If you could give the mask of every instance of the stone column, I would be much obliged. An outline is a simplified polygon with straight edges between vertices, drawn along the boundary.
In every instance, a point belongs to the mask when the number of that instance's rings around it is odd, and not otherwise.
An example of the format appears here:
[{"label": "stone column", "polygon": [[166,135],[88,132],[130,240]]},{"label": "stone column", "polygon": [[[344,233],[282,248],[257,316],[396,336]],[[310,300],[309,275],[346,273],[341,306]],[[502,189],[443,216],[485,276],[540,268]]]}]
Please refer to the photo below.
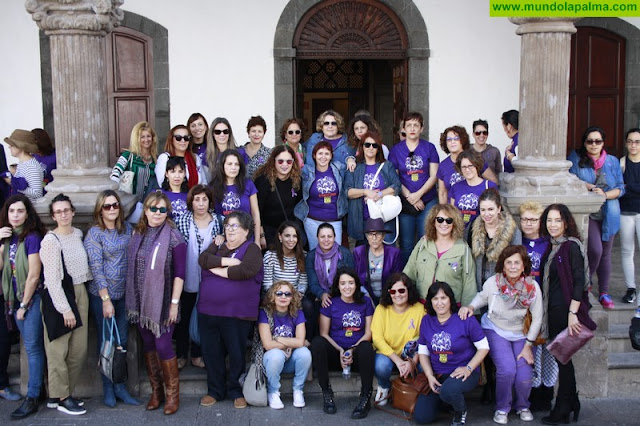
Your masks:
[{"label": "stone column", "polygon": [[[36,209],[47,220],[49,199],[62,192],[70,196],[77,210],[75,222],[81,225],[90,221],[96,194],[104,189],[117,189],[117,184],[109,180],[111,166],[108,162],[108,120],[105,61],[105,35],[118,25],[124,14],[119,8],[124,0],[26,0],[25,7],[39,27],[50,38],[54,123],[56,138],[57,169],[53,171],[54,181],[46,187],[47,196],[36,205]],[[129,207],[135,201],[131,195],[123,198],[124,205]]]},{"label": "stone column", "polygon": [[[565,18],[511,18],[511,22],[518,25],[517,34],[521,35],[520,103],[518,159],[512,162],[516,173],[501,173],[501,191],[510,210],[515,216],[519,216],[518,209],[523,202],[531,200],[538,201],[544,206],[554,203],[563,203],[570,208],[582,233],[583,241],[587,242],[588,222],[589,214],[598,211],[605,198],[588,192],[583,182],[567,171],[572,164],[566,160],[567,154],[566,149],[571,41],[571,34],[576,32],[573,20]],[[608,316],[591,294],[592,309],[591,315],[598,325],[596,337],[576,355],[576,363],[590,367],[580,370],[581,377],[577,377],[579,394],[590,397],[606,396],[608,375],[607,366],[607,348]]]}]

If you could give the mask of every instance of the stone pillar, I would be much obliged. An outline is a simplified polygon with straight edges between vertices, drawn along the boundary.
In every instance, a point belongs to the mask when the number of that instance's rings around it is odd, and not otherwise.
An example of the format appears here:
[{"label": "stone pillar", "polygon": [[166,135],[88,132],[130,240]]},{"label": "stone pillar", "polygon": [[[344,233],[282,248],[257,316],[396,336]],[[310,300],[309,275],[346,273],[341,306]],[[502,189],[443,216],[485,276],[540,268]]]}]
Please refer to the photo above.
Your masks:
[{"label": "stone pillar", "polygon": [[[109,180],[111,166],[108,162],[108,120],[105,61],[105,35],[118,25],[124,14],[119,8],[124,0],[26,0],[25,7],[39,27],[50,38],[54,123],[56,138],[57,169],[53,171],[54,181],[46,187],[47,196],[35,205],[44,220],[48,219],[48,205],[51,198],[62,192],[70,196],[77,210],[75,222],[81,226],[90,222],[96,194],[104,189],[117,189],[117,184]],[[135,201],[132,196],[124,196],[123,201],[124,207],[130,207]]]},{"label": "stone pillar", "polygon": [[[518,25],[517,34],[521,35],[520,103],[518,159],[513,161],[515,173],[501,173],[501,192],[509,209],[515,216],[519,216],[518,209],[523,202],[531,200],[538,201],[544,206],[554,203],[564,203],[571,210],[581,231],[583,241],[587,241],[589,214],[598,211],[605,198],[588,192],[583,182],[568,172],[571,164],[567,159],[566,142],[567,137],[571,34],[576,32],[573,20],[566,18],[511,18],[511,22]],[[577,378],[580,394],[591,397],[606,397],[608,375],[607,364],[607,350],[608,316],[591,294],[592,305],[591,317],[598,323],[596,337],[575,356],[581,365],[590,367],[580,372],[581,376]]]}]

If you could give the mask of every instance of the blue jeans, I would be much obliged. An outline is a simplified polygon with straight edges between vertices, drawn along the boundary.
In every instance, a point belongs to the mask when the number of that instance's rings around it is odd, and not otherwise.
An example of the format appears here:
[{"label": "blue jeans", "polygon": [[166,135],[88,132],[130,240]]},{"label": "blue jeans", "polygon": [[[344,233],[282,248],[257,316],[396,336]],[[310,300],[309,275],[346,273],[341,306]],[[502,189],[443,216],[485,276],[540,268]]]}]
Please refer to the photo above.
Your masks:
[{"label": "blue jeans", "polygon": [[[129,327],[124,297],[120,298],[122,299],[116,300],[111,299],[115,312],[114,316],[120,337],[121,344],[126,351],[127,346]],[[102,344],[103,311],[102,312],[103,303],[100,297],[89,293],[89,302],[90,310],[94,317],[96,322],[97,338],[97,349],[99,353]],[[108,330],[107,332],[107,338],[109,335]]]},{"label": "blue jeans", "polygon": [[480,370],[478,367],[464,382],[460,379],[452,378],[447,375],[441,376],[438,380],[442,385],[439,393],[430,392],[427,396],[420,394],[416,402],[414,413],[414,421],[419,424],[431,423],[436,419],[439,412],[440,400],[452,406],[455,411],[460,412],[466,410],[466,406],[464,394],[471,391],[477,386],[479,380]]},{"label": "blue jeans", "polygon": [[39,397],[43,381],[43,377],[45,362],[45,354],[43,336],[44,329],[41,312],[41,295],[36,291],[32,298],[33,302],[32,307],[26,312],[24,320],[17,320],[17,310],[15,311],[16,319],[16,323],[22,336],[27,355],[29,375],[27,397],[36,399]]},{"label": "blue jeans", "polygon": [[301,347],[293,350],[289,359],[286,359],[284,350],[278,349],[272,349],[265,352],[263,358],[263,364],[265,368],[267,379],[267,389],[268,393],[278,392],[281,386],[280,381],[281,373],[294,373],[293,386],[294,391],[298,390],[302,391],[303,389],[307,374],[311,365],[311,353],[307,347]]},{"label": "blue jeans", "polygon": [[417,242],[425,233],[425,220],[431,208],[436,205],[438,201],[437,197],[435,197],[426,204],[424,210],[415,216],[401,213],[399,217],[399,222],[400,234],[399,238],[400,242],[400,248],[403,264],[406,264]]},{"label": "blue jeans", "polygon": [[390,377],[395,367],[395,363],[387,356],[376,352],[375,359],[375,376],[377,380],[379,386],[386,389],[390,389],[391,386]]},{"label": "blue jeans", "polygon": [[320,221],[312,219],[308,217],[303,222],[305,231],[309,245],[309,250],[313,250],[318,244],[317,235],[317,231],[320,225],[326,222],[332,225],[334,229],[335,233],[335,240],[338,245],[341,245],[342,241],[342,220],[334,221]]}]

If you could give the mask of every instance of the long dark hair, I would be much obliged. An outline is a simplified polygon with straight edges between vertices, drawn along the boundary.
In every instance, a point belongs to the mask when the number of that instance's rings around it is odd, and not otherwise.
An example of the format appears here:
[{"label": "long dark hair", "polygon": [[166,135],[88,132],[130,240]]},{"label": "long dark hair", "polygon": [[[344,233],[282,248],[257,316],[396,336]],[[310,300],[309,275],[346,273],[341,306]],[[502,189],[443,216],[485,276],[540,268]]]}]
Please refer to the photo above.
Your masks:
[{"label": "long dark hair", "polygon": [[396,272],[389,277],[383,286],[379,304],[383,306],[391,306],[393,303],[391,296],[388,291],[391,288],[398,282],[402,282],[406,286],[408,294],[408,304],[409,306],[413,305],[419,301],[419,295],[415,282],[405,274],[401,272]]},{"label": "long dark hair", "polygon": [[581,140],[582,144],[580,148],[576,152],[579,156],[578,166],[582,168],[593,168],[594,166],[593,160],[589,156],[587,151],[585,147],[585,144],[589,134],[593,132],[598,132],[601,134],[603,141],[606,141],[606,135],[604,131],[605,130],[598,126],[589,126],[584,132]]},{"label": "long dark hair", "polygon": [[240,153],[235,149],[227,149],[222,154],[215,170],[211,186],[216,202],[222,202],[226,188],[226,175],[224,169],[224,164],[229,156],[234,156],[238,159],[239,165],[239,172],[235,179],[234,183],[240,195],[244,193],[246,176],[246,167],[243,159]]},{"label": "long dark hair", "polygon": [[551,210],[558,211],[564,223],[565,227],[564,235],[568,237],[573,237],[581,240],[580,233],[574,218],[567,206],[563,204],[551,204],[544,210],[540,219],[541,224],[540,231],[541,236],[546,237],[550,237],[546,224],[548,215]]},{"label": "long dark hair", "polygon": [[[298,240],[294,250],[298,272],[305,273],[305,255],[302,247],[303,243],[301,236],[301,232],[297,224],[293,221],[287,220],[280,225],[277,231],[277,236],[281,235],[287,227],[291,227],[295,230]],[[282,243],[279,238],[276,237],[272,245],[273,249],[276,253],[281,269],[284,269],[284,249]]]},{"label": "long dark hair", "polygon": [[341,275],[345,274],[353,278],[355,282],[356,288],[353,297],[355,303],[359,304],[363,302],[364,296],[361,289],[361,283],[357,274],[354,269],[346,267],[341,267],[337,271],[330,289],[330,297],[340,297],[339,282]]},{"label": "long dark hair", "polygon": [[180,193],[186,193],[189,191],[187,178],[186,177],[186,170],[187,170],[184,158],[175,156],[171,156],[168,160],[166,164],[165,175],[162,186],[162,190],[171,191],[169,179],[166,175],[166,171],[167,172],[176,168],[176,167],[180,167],[185,173],[185,177],[182,182],[180,188]]},{"label": "long dark hair", "polygon": [[8,218],[8,212],[11,205],[17,202],[21,202],[25,205],[27,216],[23,225],[22,231],[18,237],[20,242],[24,241],[27,235],[32,232],[36,232],[41,239],[45,235],[47,231],[35,210],[30,200],[24,194],[16,194],[7,199],[0,211],[0,227],[4,227],[7,226],[12,227]]},{"label": "long dark hair", "polygon": [[437,294],[439,290],[443,290],[445,294],[450,300],[450,311],[452,314],[458,311],[458,308],[453,291],[448,283],[440,281],[436,281],[432,283],[427,292],[425,306],[428,314],[432,316],[436,316],[437,315],[432,305],[432,301],[433,297]]}]

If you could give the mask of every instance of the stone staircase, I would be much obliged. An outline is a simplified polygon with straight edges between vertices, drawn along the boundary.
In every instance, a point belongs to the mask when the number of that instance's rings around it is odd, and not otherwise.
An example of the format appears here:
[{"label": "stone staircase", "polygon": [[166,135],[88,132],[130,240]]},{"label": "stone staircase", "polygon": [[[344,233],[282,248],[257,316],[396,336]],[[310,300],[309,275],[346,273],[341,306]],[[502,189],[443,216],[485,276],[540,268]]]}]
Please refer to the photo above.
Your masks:
[{"label": "stone staircase", "polygon": [[608,312],[609,323],[608,330],[608,358],[607,362],[608,372],[608,382],[607,397],[633,397],[637,396],[638,388],[638,377],[640,373],[640,352],[633,349],[630,342],[629,333],[630,322],[635,313],[636,304],[616,303],[616,308]]}]

